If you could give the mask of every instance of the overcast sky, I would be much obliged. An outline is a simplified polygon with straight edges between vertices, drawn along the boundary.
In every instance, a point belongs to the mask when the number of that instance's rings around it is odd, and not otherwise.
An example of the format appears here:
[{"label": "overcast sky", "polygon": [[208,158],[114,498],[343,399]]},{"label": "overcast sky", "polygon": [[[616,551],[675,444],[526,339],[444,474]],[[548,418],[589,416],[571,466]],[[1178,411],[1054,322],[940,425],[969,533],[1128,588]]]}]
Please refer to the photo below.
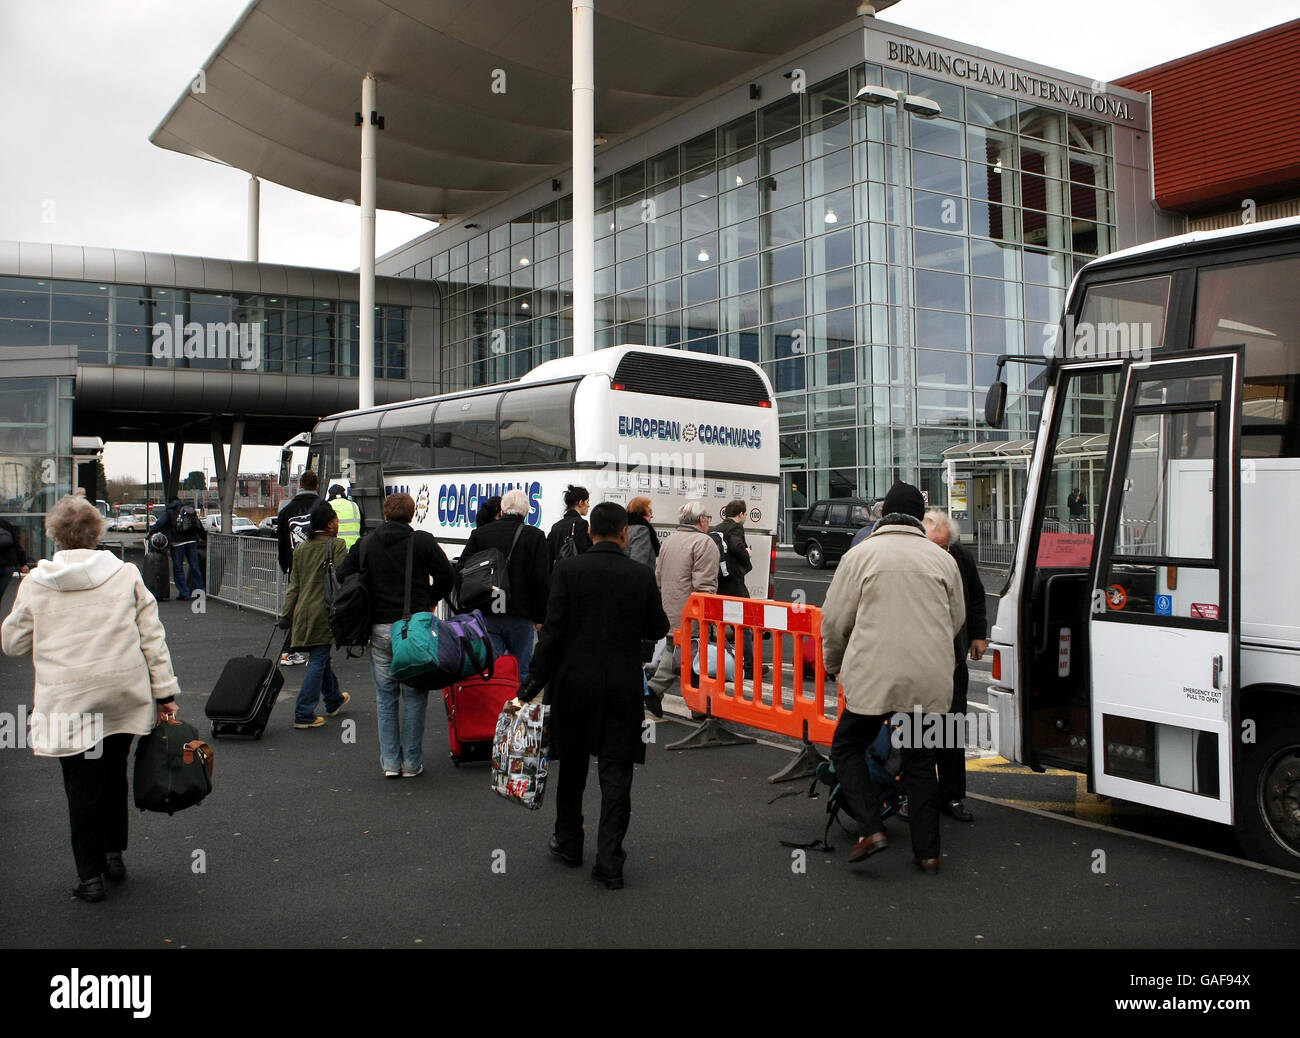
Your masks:
[{"label": "overcast sky", "polygon": [[[0,238],[244,258],[247,175],[239,171],[154,147],[147,139],[245,7],[245,0],[0,0],[0,80],[3,84],[4,157],[0,164]],[[1061,5],[1020,0],[903,0],[880,17],[948,38],[1105,81],[1295,18],[1297,0],[1258,0],[1229,6],[1217,0],[1095,0]],[[271,262],[352,269],[358,265],[358,210],[263,182],[261,194],[261,259]],[[430,227],[416,218],[381,211],[377,231],[380,255]],[[112,445],[105,454],[109,475],[143,477],[144,446]],[[272,469],[274,453],[265,447],[244,451],[244,471]],[[211,448],[187,447],[186,469],[201,467]],[[843,0],[847,21],[856,4]]]}]

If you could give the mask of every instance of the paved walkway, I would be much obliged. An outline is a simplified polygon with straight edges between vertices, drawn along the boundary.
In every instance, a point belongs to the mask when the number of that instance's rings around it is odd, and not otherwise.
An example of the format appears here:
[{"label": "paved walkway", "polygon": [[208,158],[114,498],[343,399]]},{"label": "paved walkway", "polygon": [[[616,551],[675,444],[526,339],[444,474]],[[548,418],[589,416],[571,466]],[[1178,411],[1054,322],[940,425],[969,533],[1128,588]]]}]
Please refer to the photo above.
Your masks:
[{"label": "paved walkway", "polygon": [[[945,820],[943,873],[926,878],[914,869],[902,824],[890,821],[892,848],[855,871],[845,864],[850,837],[832,837],[836,853],[792,852],[780,840],[813,840],[822,833],[824,800],[791,797],[768,804],[777,791],[764,780],[790,759],[787,750],[768,745],[675,753],[663,748],[687,730],[683,721],[663,721],[635,780],[625,891],[605,891],[582,870],[564,868],[546,854],[553,806],[532,814],[491,794],[485,765],[454,768],[446,756],[446,720],[435,693],[426,730],[426,774],[416,779],[384,780],[379,767],[369,659],[339,663],[341,684],[355,696],[348,710],[319,731],[292,730],[292,704],[303,668],[291,668],[270,729],[260,742],[223,739],[216,743],[216,792],[203,804],[172,817],[133,812],[128,883],[94,906],[67,897],[74,878],[65,802],[57,763],[11,747],[0,753],[0,945],[12,947],[245,947],[582,946],[729,946],[1178,947],[1300,947],[1300,879],[976,799],[973,827]],[[175,601],[161,606],[181,685],[181,714],[204,730],[202,704],[225,658],[261,651],[270,630],[266,618],[213,603],[202,616]],[[31,697],[30,662],[0,657],[0,709],[11,715]],[[971,791],[996,793],[994,773],[972,769]],[[593,774],[587,796],[588,828],[594,838],[598,794]],[[345,740],[343,721],[355,722],[355,741]]]}]

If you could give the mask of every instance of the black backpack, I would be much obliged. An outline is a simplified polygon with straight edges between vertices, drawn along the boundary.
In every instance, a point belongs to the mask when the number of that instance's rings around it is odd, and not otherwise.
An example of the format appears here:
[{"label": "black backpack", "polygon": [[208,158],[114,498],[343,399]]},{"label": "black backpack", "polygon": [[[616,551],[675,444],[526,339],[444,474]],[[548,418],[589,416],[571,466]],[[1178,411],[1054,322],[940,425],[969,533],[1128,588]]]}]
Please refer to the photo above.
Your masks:
[{"label": "black backpack", "polygon": [[208,744],[200,739],[196,730],[185,722],[169,718],[140,739],[135,752],[133,783],[134,802],[139,809],[170,814],[201,802],[212,790],[213,754]]},{"label": "black backpack", "polygon": [[[341,580],[336,576],[332,552],[326,555],[325,596],[329,625],[337,648],[346,648],[348,659],[362,654],[352,649],[363,649],[369,642],[371,630],[371,610],[364,566]],[[358,559],[364,558],[358,547]]]},{"label": "black backpack", "polygon": [[175,532],[179,534],[189,534],[195,532],[199,525],[197,512],[193,505],[185,504],[178,510],[173,524]]},{"label": "black backpack", "polygon": [[313,532],[311,524],[310,513],[309,512],[290,517],[287,521],[290,551],[292,552],[299,545],[311,539]]},{"label": "black backpack", "polygon": [[503,556],[499,549],[492,547],[476,552],[460,565],[456,596],[459,612],[470,612],[477,609],[487,615],[499,611],[492,608],[498,600],[508,606],[510,593],[508,566],[523,529],[522,521],[512,539],[509,552]]}]

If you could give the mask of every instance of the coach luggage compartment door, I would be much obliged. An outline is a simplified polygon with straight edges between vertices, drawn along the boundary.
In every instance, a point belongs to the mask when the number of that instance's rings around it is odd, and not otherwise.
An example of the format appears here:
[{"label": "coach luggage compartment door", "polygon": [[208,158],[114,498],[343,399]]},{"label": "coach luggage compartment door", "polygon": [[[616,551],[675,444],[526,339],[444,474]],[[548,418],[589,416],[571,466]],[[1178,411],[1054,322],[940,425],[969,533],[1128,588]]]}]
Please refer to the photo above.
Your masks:
[{"label": "coach luggage compartment door", "polygon": [[1101,533],[1093,575],[1089,628],[1091,664],[1091,774],[1096,792],[1224,823],[1232,822],[1232,768],[1235,722],[1239,621],[1239,505],[1240,351],[1232,348],[1181,355],[1128,369],[1114,444]]}]

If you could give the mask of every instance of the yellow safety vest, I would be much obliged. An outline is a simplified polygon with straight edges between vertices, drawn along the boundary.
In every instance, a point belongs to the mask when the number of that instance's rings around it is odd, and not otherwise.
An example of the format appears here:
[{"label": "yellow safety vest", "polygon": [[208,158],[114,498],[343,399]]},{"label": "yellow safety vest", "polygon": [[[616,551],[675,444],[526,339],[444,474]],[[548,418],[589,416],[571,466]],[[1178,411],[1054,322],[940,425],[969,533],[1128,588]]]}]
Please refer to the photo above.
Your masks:
[{"label": "yellow safety vest", "polygon": [[347,498],[340,497],[329,501],[339,520],[339,538],[344,540],[346,546],[350,549],[361,536],[362,520],[362,514],[358,505]]}]

